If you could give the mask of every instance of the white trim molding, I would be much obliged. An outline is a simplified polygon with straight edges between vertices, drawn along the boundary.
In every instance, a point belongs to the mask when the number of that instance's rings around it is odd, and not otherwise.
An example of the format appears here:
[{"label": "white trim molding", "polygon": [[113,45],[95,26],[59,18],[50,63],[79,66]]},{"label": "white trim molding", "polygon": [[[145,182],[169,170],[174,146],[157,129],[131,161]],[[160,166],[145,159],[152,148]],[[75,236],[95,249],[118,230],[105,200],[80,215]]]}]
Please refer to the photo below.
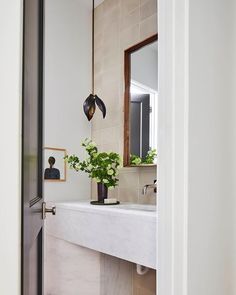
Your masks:
[{"label": "white trim molding", "polygon": [[21,248],[21,136],[22,78],[22,55],[23,9],[23,0],[14,0],[10,1],[0,1],[0,21],[1,19],[0,34],[1,38],[0,45],[0,66],[0,123],[1,143],[0,147],[1,161],[1,167],[0,176],[1,180],[0,191],[1,200],[0,213],[0,225],[1,229],[0,246],[0,294],[9,295],[20,295],[21,257],[20,258]]},{"label": "white trim molding", "polygon": [[188,271],[187,267],[188,243],[188,130],[188,101],[189,97],[188,84],[189,70],[188,51],[188,11],[188,0],[179,0],[177,6],[175,0],[159,0],[158,8],[159,14],[158,33],[159,53],[158,64],[159,80],[159,109],[158,154],[158,228],[157,240],[158,250],[157,272],[158,286],[158,295],[187,295],[187,279]]}]

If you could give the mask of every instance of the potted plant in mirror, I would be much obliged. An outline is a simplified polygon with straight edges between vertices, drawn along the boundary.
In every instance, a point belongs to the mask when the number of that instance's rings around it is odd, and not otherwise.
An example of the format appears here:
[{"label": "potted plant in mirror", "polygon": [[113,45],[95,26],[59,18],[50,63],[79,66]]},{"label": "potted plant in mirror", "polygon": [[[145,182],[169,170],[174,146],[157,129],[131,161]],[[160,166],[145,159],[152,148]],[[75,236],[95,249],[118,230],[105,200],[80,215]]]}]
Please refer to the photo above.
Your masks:
[{"label": "potted plant in mirror", "polygon": [[117,178],[120,165],[121,161],[119,154],[112,152],[98,152],[98,149],[96,143],[89,139],[86,139],[82,144],[86,151],[88,155],[86,159],[82,161],[75,155],[70,155],[65,157],[65,159],[69,165],[70,168],[76,171],[83,171],[88,174],[90,178],[94,179],[97,183],[98,195],[98,202],[104,202],[108,195],[108,189],[114,189],[118,184],[119,179]]},{"label": "potted plant in mirror", "polygon": [[157,157],[157,153],[156,149],[150,149],[147,154],[145,158],[143,159],[140,157],[136,155],[132,154],[130,156],[130,164],[133,166],[141,166],[154,165],[155,158]]},{"label": "potted plant in mirror", "polygon": [[138,156],[134,154],[131,154],[130,157],[130,164],[132,165],[136,165],[134,166],[139,165],[142,163],[142,159]]},{"label": "potted plant in mirror", "polygon": [[145,157],[144,161],[141,162],[144,164],[153,165],[154,163],[154,161],[157,156],[157,150],[155,149],[150,149],[147,153],[146,157]]}]

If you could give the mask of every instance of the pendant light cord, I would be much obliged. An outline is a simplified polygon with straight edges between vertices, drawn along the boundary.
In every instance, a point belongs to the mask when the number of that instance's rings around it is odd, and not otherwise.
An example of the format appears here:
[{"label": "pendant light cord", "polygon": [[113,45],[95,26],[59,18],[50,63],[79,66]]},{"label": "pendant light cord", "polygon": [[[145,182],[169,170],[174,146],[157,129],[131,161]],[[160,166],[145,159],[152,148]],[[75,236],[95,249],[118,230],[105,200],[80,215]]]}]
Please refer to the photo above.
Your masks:
[{"label": "pendant light cord", "polygon": [[95,71],[95,59],[94,55],[96,54],[94,54],[95,48],[95,40],[94,42],[95,26],[94,22],[95,16],[95,1],[93,0],[92,15],[92,93],[94,96],[95,92],[95,83],[94,79]]}]

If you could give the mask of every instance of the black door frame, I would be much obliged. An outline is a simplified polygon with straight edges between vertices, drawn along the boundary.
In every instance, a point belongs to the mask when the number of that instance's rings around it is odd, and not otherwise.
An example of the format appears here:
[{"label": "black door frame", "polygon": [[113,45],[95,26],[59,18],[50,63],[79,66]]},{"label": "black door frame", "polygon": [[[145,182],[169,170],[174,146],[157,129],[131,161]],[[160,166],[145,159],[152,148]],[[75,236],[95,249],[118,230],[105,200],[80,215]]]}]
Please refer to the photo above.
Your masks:
[{"label": "black door frame", "polygon": [[[39,23],[38,34],[39,53],[38,54],[38,111],[39,109],[38,116],[38,176],[37,187],[38,195],[33,199],[29,203],[29,207],[31,207],[42,199],[43,193],[43,86],[44,68],[43,64],[44,60],[44,0],[38,0]],[[21,130],[22,134],[21,155],[21,222],[21,295],[25,295],[24,292],[24,236],[25,232],[24,227],[24,140],[25,136],[24,131],[24,109],[25,105],[24,94],[24,87],[25,77],[24,73],[25,69],[25,0],[23,0],[23,39],[22,62],[22,111],[21,109],[22,117]],[[43,241],[40,237],[38,244],[38,264],[41,270],[43,270]],[[39,282],[38,285],[38,295],[43,295],[43,274],[40,270],[38,277]]]}]

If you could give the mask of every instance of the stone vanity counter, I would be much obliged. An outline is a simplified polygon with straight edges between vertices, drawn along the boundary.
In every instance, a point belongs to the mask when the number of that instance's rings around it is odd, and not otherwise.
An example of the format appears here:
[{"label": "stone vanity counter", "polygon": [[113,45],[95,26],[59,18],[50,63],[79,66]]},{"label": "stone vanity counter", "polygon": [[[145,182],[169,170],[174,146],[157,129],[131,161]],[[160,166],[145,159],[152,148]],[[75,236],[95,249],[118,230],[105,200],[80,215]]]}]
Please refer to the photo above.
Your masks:
[{"label": "stone vanity counter", "polygon": [[117,257],[128,261],[146,266],[155,269],[156,267],[156,215],[155,206],[151,205],[143,205],[123,203],[124,204],[113,206],[94,206],[87,202],[70,202],[56,203],[57,212],[56,216],[48,216],[46,229],[48,234],[60,239],[103,253]]}]

